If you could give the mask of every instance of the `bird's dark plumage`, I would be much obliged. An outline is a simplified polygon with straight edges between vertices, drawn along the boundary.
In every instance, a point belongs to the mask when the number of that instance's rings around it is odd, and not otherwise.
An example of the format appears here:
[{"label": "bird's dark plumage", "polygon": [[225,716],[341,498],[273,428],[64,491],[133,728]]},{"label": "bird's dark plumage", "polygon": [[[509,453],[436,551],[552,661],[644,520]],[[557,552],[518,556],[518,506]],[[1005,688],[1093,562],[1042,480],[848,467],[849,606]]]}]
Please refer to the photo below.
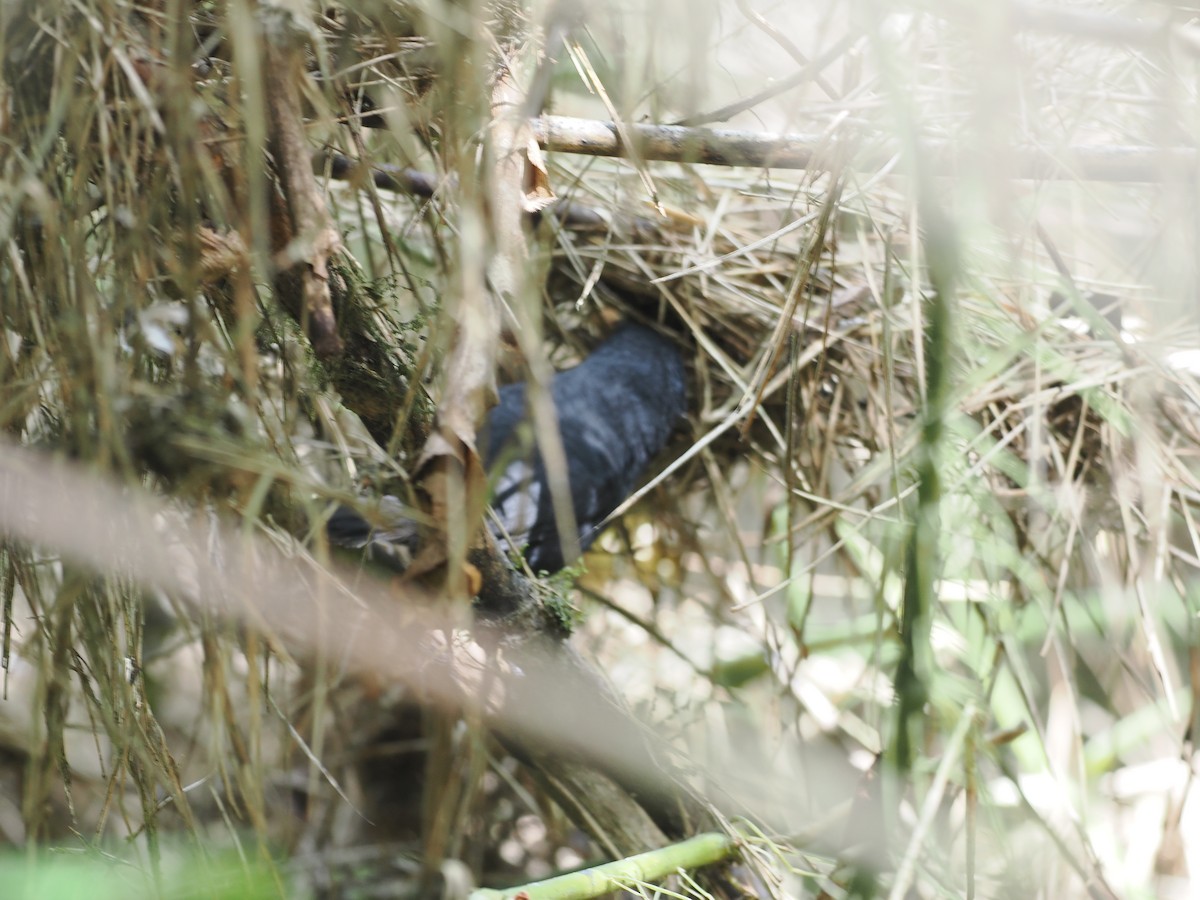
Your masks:
[{"label": "bird's dark plumage", "polygon": [[[649,328],[630,323],[620,327],[577,367],[555,374],[550,386],[567,463],[570,495],[582,550],[587,548],[599,532],[600,523],[632,493],[649,462],[662,448],[685,411],[685,372],[678,346]],[[495,530],[502,543],[524,551],[533,570],[556,571],[565,565],[545,467],[540,452],[522,446],[522,425],[531,421],[524,382],[504,386],[480,436],[480,450],[488,470],[503,466],[495,478],[493,506],[501,527]],[[342,507],[331,518],[327,531],[332,544],[368,549],[382,562],[392,562],[377,544],[386,541],[412,551],[416,541],[416,527],[383,514],[395,527],[376,530],[354,511]]]},{"label": "bird's dark plumage", "polygon": [[[661,450],[685,409],[685,375],[679,350],[671,341],[640,325],[625,324],[576,367],[556,374],[550,386],[567,462],[571,499],[582,549],[586,549],[598,533],[598,526],[634,489],[650,461]],[[539,452],[530,457],[518,456],[507,463],[498,480],[493,505],[501,522],[519,547],[527,543],[526,557],[534,570],[556,571],[564,564],[546,471]],[[518,426],[529,419],[524,382],[502,387],[498,405],[492,410],[481,443],[489,470],[511,448]]]}]

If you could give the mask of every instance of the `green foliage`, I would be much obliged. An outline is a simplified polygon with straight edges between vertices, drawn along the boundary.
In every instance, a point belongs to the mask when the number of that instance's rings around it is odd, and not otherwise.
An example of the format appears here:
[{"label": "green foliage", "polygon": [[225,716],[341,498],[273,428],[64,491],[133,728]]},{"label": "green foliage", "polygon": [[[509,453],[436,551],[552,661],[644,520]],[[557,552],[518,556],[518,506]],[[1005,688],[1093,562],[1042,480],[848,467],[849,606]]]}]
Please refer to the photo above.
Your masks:
[{"label": "green foliage", "polygon": [[243,864],[233,855],[207,859],[194,853],[161,863],[155,876],[138,865],[90,854],[72,854],[47,851],[35,861],[10,854],[0,856],[0,884],[4,884],[4,895],[11,900],[73,900],[84,896],[92,900],[258,900],[281,897],[281,886],[266,867]]}]

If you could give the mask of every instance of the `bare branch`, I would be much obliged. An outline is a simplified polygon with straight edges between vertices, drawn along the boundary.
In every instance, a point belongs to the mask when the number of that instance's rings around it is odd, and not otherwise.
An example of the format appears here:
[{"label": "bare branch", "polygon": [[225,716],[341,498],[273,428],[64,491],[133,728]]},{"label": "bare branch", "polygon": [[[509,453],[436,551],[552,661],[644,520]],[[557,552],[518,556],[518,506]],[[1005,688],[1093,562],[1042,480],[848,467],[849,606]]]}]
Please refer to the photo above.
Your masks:
[{"label": "bare branch", "polygon": [[[671,125],[628,124],[626,128],[635,147],[629,149],[612,123],[561,116],[542,116],[533,123],[536,136],[544,150],[610,157],[636,157],[642,159],[719,165],[793,169],[827,168],[822,159],[833,159],[840,141],[822,135],[777,134],[736,130],[717,130]],[[1035,148],[1013,148],[1010,169],[1013,177],[1032,180],[1061,179],[1125,182],[1152,182],[1184,180],[1193,177],[1198,155],[1194,148],[1178,147],[1095,146],[1069,148],[1059,155]],[[900,153],[898,147],[867,148],[849,156],[849,167],[861,170],[876,170]],[[960,167],[959,153],[950,146],[930,147],[929,171],[942,176],[955,175]]]},{"label": "bare branch", "polygon": [[[290,22],[276,22],[266,29],[267,64],[264,68],[272,152],[283,192],[288,237],[287,254],[279,263],[285,289],[280,291],[281,298],[293,305],[318,357],[327,358],[340,354],[343,346],[338,334],[329,285],[329,258],[341,249],[340,235],[332,224],[311,168],[308,142],[304,131],[299,86],[305,75],[304,51],[297,32]],[[293,268],[299,268],[299,285],[293,285]]]}]

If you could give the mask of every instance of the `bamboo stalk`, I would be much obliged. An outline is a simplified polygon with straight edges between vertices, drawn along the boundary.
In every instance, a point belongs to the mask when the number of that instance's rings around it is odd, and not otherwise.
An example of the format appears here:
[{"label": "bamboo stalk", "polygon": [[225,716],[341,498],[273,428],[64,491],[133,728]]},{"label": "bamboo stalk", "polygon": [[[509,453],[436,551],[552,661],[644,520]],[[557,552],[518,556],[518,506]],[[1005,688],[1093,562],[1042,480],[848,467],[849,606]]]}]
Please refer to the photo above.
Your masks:
[{"label": "bamboo stalk", "polygon": [[586,900],[613,892],[632,882],[658,882],[682,869],[693,869],[723,861],[735,851],[735,844],[726,834],[705,833],[676,844],[601,865],[506,890],[480,889],[470,894],[470,900],[556,900]]}]

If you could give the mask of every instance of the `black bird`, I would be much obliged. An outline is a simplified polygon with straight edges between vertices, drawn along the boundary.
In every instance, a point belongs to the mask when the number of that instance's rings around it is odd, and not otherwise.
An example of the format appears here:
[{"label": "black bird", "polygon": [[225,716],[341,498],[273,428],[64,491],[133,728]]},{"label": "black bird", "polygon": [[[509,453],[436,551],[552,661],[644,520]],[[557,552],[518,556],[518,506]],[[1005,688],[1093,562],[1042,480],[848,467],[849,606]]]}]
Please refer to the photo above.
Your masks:
[{"label": "black bird", "polygon": [[[567,474],[581,550],[588,548],[598,534],[604,519],[632,493],[648,464],[660,452],[685,410],[685,372],[681,355],[675,343],[644,326],[626,322],[575,368],[557,373],[549,384],[567,462]],[[486,467],[504,466],[496,477],[493,507],[500,525],[492,530],[503,548],[522,550],[532,570],[554,572],[565,564],[542,454],[522,440],[522,426],[531,422],[524,382],[503,386],[478,441]],[[331,518],[326,529],[332,544],[366,550],[377,562],[402,567],[417,545],[418,528],[399,514],[400,502],[386,496],[381,503],[382,518],[395,523],[376,530],[355,511],[342,506]]]}]

